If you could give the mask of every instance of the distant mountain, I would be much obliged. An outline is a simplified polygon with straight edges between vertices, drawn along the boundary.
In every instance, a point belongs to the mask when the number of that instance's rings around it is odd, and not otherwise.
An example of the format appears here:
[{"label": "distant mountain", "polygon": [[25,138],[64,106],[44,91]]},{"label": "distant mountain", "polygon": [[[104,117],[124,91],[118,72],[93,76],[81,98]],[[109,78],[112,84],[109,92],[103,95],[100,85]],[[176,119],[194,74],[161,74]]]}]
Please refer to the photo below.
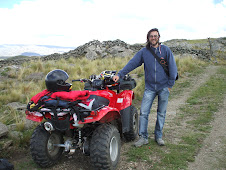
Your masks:
[{"label": "distant mountain", "polygon": [[40,54],[32,52],[25,52],[20,55],[24,56],[42,56]]},{"label": "distant mountain", "polygon": [[27,56],[43,56],[52,54],[57,53],[61,54],[65,52],[67,52],[71,50],[75,49],[75,47],[65,47],[49,45],[35,45],[17,44],[3,44],[1,45],[0,46],[0,56],[6,58],[4,57],[9,57],[22,55]]}]

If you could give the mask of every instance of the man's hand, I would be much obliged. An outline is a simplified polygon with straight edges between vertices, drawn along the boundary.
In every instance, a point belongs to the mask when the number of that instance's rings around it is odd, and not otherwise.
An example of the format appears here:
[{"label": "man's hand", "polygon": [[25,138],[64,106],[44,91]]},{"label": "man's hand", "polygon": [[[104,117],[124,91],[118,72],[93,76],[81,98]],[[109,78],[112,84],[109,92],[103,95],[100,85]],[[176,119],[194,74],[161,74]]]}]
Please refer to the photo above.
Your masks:
[{"label": "man's hand", "polygon": [[168,88],[169,92],[171,91],[171,88]]},{"label": "man's hand", "polygon": [[115,75],[117,76],[113,76],[113,78],[112,78],[114,82],[117,82],[119,80],[119,76]]}]

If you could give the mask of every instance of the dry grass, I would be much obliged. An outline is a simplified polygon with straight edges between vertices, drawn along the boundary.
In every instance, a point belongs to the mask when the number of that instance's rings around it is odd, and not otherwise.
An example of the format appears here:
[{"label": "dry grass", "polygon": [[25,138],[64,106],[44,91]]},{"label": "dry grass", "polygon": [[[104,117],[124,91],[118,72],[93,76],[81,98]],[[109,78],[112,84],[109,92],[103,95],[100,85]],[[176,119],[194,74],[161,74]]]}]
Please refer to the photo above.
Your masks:
[{"label": "dry grass", "polygon": [[[114,70],[118,71],[123,68],[132,57],[133,56],[123,58],[119,57],[111,58],[106,58],[93,60],[89,60],[84,57],[82,58],[69,58],[68,60],[62,59],[55,61],[48,61],[42,62],[41,60],[35,61],[28,63],[24,63],[22,67],[18,70],[20,71],[10,69],[10,77],[15,77],[12,79],[7,79],[4,81],[0,82],[0,107],[12,102],[19,102],[25,104],[29,102],[30,98],[39,92],[45,89],[45,83],[44,76],[42,80],[25,80],[26,77],[33,73],[44,73],[45,76],[49,71],[56,69],[61,69],[66,71],[70,75],[68,82],[74,79],[87,78],[93,74],[99,75],[98,74],[105,70]],[[200,67],[204,66],[206,63],[197,59],[194,59],[190,57],[183,58],[176,58],[176,62],[178,67],[178,71],[181,77],[185,76],[185,72],[194,73],[198,71]],[[137,86],[134,90],[137,100],[141,100],[142,98],[145,85],[144,80],[144,76],[143,65],[129,73],[132,75],[136,74]],[[85,84],[77,82],[78,83],[73,83],[73,90],[83,90]],[[18,120],[13,113],[14,120],[18,123]]]}]

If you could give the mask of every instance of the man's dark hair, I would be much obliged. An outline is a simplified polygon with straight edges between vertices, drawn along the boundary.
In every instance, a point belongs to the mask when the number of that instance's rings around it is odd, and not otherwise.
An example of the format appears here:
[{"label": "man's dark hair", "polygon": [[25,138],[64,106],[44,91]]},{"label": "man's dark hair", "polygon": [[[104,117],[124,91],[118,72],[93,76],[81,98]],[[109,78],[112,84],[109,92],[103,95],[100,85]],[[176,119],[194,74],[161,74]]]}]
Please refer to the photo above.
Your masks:
[{"label": "man's dark hair", "polygon": [[160,38],[160,34],[158,29],[156,28],[151,29],[147,34],[147,38],[146,45],[147,48],[150,48],[149,35],[150,37],[151,32],[156,31],[157,31]]}]

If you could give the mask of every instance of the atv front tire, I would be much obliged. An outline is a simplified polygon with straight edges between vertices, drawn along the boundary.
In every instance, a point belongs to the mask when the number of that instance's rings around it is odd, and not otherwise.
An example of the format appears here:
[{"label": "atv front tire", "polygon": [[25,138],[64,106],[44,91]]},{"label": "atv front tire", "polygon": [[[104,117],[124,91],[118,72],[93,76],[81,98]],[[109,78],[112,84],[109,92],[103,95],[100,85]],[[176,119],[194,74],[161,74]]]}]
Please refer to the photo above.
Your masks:
[{"label": "atv front tire", "polygon": [[110,124],[102,124],[94,131],[92,136],[90,148],[90,156],[91,162],[94,168],[99,170],[110,169],[112,170],[116,168],[119,161],[120,155],[121,144],[120,135],[118,129],[114,126]]},{"label": "atv front tire", "polygon": [[126,140],[127,141],[131,141],[135,140],[138,134],[138,113],[136,107],[132,106],[131,105],[131,110],[130,114],[131,114],[129,122],[130,126],[130,127],[129,131],[124,133],[124,137]]},{"label": "atv front tire", "polygon": [[43,124],[39,124],[41,125],[37,126],[32,135],[30,142],[30,148],[32,157],[34,161],[35,162],[41,167],[49,167],[54,164],[55,164],[57,160],[61,157],[63,150],[63,148],[61,147],[54,146],[54,144],[62,144],[63,142],[63,137],[61,133],[57,131],[54,131],[50,133],[45,130]]}]

